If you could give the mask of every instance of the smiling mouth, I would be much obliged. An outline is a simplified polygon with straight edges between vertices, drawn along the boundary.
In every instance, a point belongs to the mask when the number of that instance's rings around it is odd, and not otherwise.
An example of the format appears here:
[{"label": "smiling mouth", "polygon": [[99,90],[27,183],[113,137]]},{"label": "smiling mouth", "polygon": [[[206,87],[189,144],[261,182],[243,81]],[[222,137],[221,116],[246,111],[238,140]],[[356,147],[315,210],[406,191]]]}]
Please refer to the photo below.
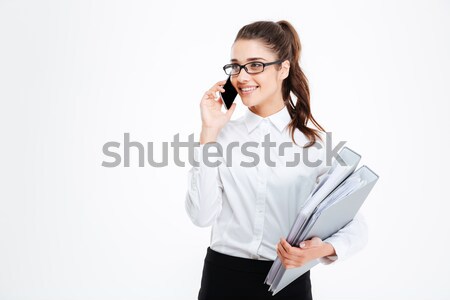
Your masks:
[{"label": "smiling mouth", "polygon": [[240,91],[244,94],[249,94],[256,90],[256,89],[260,87],[257,86],[255,86],[251,87],[239,88]]}]

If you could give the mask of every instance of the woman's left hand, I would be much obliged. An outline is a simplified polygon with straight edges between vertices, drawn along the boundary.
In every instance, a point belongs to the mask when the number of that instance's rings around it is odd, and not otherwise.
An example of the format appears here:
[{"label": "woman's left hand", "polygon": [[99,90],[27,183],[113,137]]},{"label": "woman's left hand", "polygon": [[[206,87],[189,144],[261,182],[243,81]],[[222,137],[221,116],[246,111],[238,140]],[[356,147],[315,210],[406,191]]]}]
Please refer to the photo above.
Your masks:
[{"label": "woman's left hand", "polygon": [[298,267],[304,265],[310,261],[316,259],[326,256],[332,255],[336,255],[334,248],[331,244],[323,242],[320,238],[314,236],[311,240],[304,241],[300,244],[300,248],[291,246],[283,237],[277,245],[277,253],[282,263],[286,269]]}]

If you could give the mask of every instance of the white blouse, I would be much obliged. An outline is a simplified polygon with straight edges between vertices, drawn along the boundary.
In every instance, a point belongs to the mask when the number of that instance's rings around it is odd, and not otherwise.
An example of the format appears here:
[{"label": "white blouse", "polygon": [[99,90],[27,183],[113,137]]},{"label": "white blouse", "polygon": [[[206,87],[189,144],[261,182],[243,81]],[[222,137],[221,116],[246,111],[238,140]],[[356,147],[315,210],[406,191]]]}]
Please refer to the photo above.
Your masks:
[{"label": "white blouse", "polygon": [[[263,260],[273,260],[277,257],[276,246],[281,237],[286,237],[298,213],[304,204],[308,196],[320,179],[320,176],[328,171],[325,155],[325,134],[322,141],[316,141],[324,147],[315,147],[303,148],[298,145],[305,145],[309,140],[296,128],[294,134],[297,145],[293,144],[287,125],[291,119],[286,106],[279,111],[265,118],[259,116],[249,110],[238,119],[229,121],[220,132],[215,143],[207,143],[194,148],[194,158],[199,164],[191,168],[188,174],[188,188],[185,201],[186,211],[194,224],[201,227],[212,226],[210,246],[215,251],[233,256]],[[337,255],[319,259],[324,265],[351,255],[363,248],[367,242],[367,227],[363,215],[359,212],[354,219],[338,232],[324,240],[333,246]],[[312,167],[311,163],[319,160],[323,163]],[[269,137],[273,147],[268,146]],[[207,161],[205,152],[210,153]]]}]

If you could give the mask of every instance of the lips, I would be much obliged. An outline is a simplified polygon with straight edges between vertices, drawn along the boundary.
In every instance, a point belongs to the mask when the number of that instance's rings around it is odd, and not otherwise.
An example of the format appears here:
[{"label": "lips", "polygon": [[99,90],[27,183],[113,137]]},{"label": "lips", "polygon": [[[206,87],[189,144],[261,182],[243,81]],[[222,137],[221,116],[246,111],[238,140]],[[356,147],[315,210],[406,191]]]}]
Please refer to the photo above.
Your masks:
[{"label": "lips", "polygon": [[239,87],[239,90],[244,94],[248,94],[252,92],[258,88],[258,86],[247,86],[243,87]]}]

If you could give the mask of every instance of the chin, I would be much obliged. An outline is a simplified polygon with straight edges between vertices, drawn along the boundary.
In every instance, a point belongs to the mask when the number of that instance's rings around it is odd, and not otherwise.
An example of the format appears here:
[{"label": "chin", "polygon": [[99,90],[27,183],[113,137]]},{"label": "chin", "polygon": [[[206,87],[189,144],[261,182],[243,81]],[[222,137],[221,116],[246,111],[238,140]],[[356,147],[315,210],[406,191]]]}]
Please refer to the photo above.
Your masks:
[{"label": "chin", "polygon": [[258,101],[252,101],[252,99],[246,99],[245,97],[243,98],[241,97],[242,102],[245,106],[250,107],[255,106],[259,104],[261,103]]}]

